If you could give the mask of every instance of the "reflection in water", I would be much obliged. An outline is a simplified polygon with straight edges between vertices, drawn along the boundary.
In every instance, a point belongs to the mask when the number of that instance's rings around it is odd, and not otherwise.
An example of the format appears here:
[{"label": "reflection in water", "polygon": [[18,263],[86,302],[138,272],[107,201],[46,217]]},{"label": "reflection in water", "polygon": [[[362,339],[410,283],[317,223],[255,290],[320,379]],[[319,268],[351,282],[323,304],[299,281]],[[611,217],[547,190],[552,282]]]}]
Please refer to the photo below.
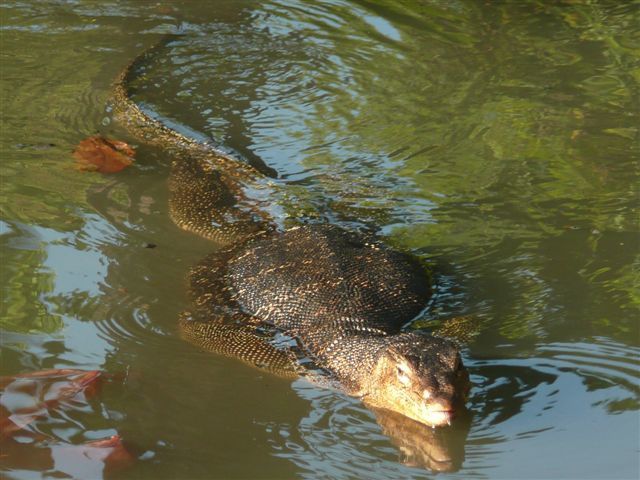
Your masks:
[{"label": "reflection in water", "polygon": [[462,409],[450,427],[432,428],[395,413],[379,409],[368,409],[356,400],[334,392],[317,389],[303,379],[294,383],[295,391],[309,402],[310,410],[296,425],[268,425],[266,429],[272,433],[271,441],[276,455],[290,460],[302,469],[304,478],[315,478],[315,471],[329,471],[334,478],[423,478],[426,472],[456,472],[463,466],[465,455],[465,442],[470,429],[472,414]]},{"label": "reflection in water", "polygon": [[0,468],[16,477],[24,470],[40,470],[46,477],[99,478],[107,477],[114,472],[132,465],[136,458],[125,446],[118,434],[106,438],[79,443],[76,437],[94,434],[78,427],[77,416],[92,410],[90,399],[98,394],[105,380],[103,372],[68,369],[51,369],[0,378]]},{"label": "reflection in water", "polygon": [[[331,471],[338,477],[389,478],[391,474],[405,478],[422,478],[425,470],[436,472],[464,472],[461,478],[468,478],[471,472],[495,472],[495,477],[520,478],[523,470],[540,472],[541,476],[552,477],[568,465],[581,471],[585,455],[595,455],[603,449],[612,449],[629,460],[634,457],[640,428],[635,420],[640,400],[640,350],[599,338],[592,343],[558,343],[542,344],[523,358],[464,359],[472,375],[474,387],[468,404],[469,410],[455,419],[451,427],[432,429],[386,411],[374,411],[377,428],[366,409],[356,401],[332,392],[319,390],[303,381],[294,384],[297,393],[309,402],[310,410],[299,422],[288,425],[268,426],[275,455],[290,459],[312,478],[314,471]],[[611,455],[600,460],[600,470],[605,477],[620,469],[619,456]],[[605,447],[594,431],[618,431]],[[379,459],[398,459],[407,470],[392,469]],[[544,467],[536,463],[544,457]]]},{"label": "reflection in water", "polygon": [[42,472],[46,478],[69,478],[86,479],[117,478],[115,474],[121,474],[121,470],[131,466],[135,461],[120,442],[119,437],[115,436],[109,439],[77,445],[49,442],[36,447],[19,441],[8,440],[2,444],[2,459],[0,466],[4,471],[8,471],[12,474],[9,478],[20,478],[24,472],[33,471]]},{"label": "reflection in water", "polygon": [[[640,350],[599,338],[596,343],[553,343],[542,345],[528,358],[522,359],[476,360],[471,363],[475,383],[474,410],[483,412],[483,424],[495,425],[508,421],[523,412],[533,413],[534,408],[541,419],[553,413],[563,399],[560,393],[577,396],[577,391],[593,393],[591,403],[585,404],[614,413],[637,410],[640,406]],[[554,428],[554,424],[547,427]]]},{"label": "reflection in water", "polygon": [[400,450],[400,461],[407,466],[424,468],[436,472],[455,472],[463,466],[465,442],[471,425],[472,417],[467,410],[460,412],[451,426],[440,428],[431,428],[401,415],[386,410],[374,409],[376,420],[381,427],[384,434],[389,435],[391,442]]},{"label": "reflection in water", "polygon": [[[183,2],[174,10],[152,2],[79,2],[14,2],[3,5],[2,148],[1,292],[2,368],[7,372],[69,367],[136,371],[137,380],[127,385],[124,399],[104,398],[114,422],[158,455],[139,466],[138,478],[280,477],[285,478],[424,478],[426,460],[450,455],[457,471],[446,478],[599,477],[638,477],[638,247],[637,6],[631,2],[493,2],[282,1],[252,2]],[[140,96],[158,112],[276,170],[290,197],[280,207],[296,219],[314,212],[331,221],[365,226],[381,231],[395,245],[431,259],[447,259],[455,268],[446,278],[454,287],[464,283],[465,295],[443,295],[434,305],[437,316],[480,311],[487,320],[465,357],[475,385],[468,405],[474,415],[468,436],[464,425],[431,433],[426,443],[411,440],[410,427],[385,419],[379,423],[358,402],[296,382],[294,391],[259,374],[216,357],[196,355],[175,338],[176,319],[185,302],[183,280],[187,269],[212,250],[209,245],[176,231],[166,215],[166,157],[143,147],[132,169],[117,178],[81,175],[66,166],[73,147],[86,135],[114,132],[103,121],[109,83],[127,59],[180,22],[188,35],[154,63],[140,83]],[[101,420],[99,411],[76,419],[72,436]],[[417,469],[397,463],[398,447],[405,452]],[[467,436],[463,461],[459,449]]]},{"label": "reflection in water", "polygon": [[[595,455],[599,457],[598,476],[615,477],[622,467],[626,473],[620,477],[626,478],[633,470],[631,464],[621,465],[614,455],[606,456],[600,455],[603,448],[622,454],[630,460],[636,453],[640,425],[635,421],[640,404],[640,350],[602,338],[596,338],[593,343],[556,343],[542,344],[524,358],[512,358],[470,361],[469,365],[475,387],[470,404],[475,416],[467,447],[466,467],[484,469],[491,465],[496,476],[515,477],[523,469],[534,469],[541,476],[552,476],[567,465],[573,465],[576,470],[585,471],[582,467],[585,457]],[[597,432],[616,431],[617,435],[607,437],[606,448]],[[533,449],[538,458],[545,458],[543,468],[527,453]]]}]

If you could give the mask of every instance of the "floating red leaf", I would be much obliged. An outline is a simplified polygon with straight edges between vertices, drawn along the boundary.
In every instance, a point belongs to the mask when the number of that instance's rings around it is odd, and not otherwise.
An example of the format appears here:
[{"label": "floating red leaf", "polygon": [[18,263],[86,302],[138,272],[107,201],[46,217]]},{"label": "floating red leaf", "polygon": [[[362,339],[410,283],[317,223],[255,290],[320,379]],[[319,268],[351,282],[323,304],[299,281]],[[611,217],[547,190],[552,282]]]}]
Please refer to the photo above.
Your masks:
[{"label": "floating red leaf", "polygon": [[73,153],[73,155],[77,162],[79,169],[86,171],[96,171],[102,173],[115,173],[120,171],[132,164],[135,151],[131,146],[124,142],[96,135],[87,138],[79,143]]}]

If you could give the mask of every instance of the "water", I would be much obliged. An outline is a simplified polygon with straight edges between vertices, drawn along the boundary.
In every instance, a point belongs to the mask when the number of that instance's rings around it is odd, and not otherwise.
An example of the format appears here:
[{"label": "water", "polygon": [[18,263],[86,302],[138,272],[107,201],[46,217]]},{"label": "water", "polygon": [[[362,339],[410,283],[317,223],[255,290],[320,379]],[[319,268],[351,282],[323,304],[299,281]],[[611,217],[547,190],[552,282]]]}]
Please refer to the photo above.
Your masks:
[{"label": "water", "polygon": [[[640,8],[638,3],[524,2],[513,3],[344,1],[320,2],[108,2],[52,1],[2,3],[2,126],[1,133],[2,375],[52,368],[100,369],[120,376],[89,404],[32,427],[62,442],[79,443],[120,433],[140,458],[120,478],[432,478],[413,450],[449,450],[456,471],[439,475],[444,478],[638,478],[640,444],[639,219],[639,74]],[[168,219],[166,182],[170,161],[162,152],[141,145],[135,167],[111,176],[75,171],[70,152],[80,140],[96,132],[122,136],[105,111],[111,81],[130,58],[179,25],[186,34],[150,63],[136,85],[136,99],[157,114],[253,163],[262,161],[275,170],[286,193],[277,206],[292,220],[314,216],[343,225],[376,230],[391,244],[436,264],[440,291],[424,323],[468,313],[480,320],[480,331],[463,351],[473,382],[468,414],[447,430],[392,433],[403,426],[381,418],[340,393],[273,377],[228,359],[201,353],[179,339],[175,319],[187,305],[185,277],[189,267],[213,249],[209,243],[179,230]],[[2,464],[7,478],[40,478],[62,467],[38,465],[34,458],[19,466]]]}]

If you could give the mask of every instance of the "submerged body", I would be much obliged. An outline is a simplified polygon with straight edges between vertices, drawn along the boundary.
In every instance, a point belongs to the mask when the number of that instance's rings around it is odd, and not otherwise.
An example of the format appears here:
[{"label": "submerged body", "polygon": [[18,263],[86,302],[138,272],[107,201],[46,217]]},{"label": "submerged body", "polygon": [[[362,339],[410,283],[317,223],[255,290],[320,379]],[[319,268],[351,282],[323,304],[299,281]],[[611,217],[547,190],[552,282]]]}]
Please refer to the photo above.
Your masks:
[{"label": "submerged body", "polygon": [[[242,194],[246,185],[260,182],[263,177],[257,170],[176,132],[149,117],[128,96],[127,84],[142,56],[130,63],[116,82],[113,107],[116,117],[131,133],[148,142],[163,147],[174,156],[170,182],[172,219],[181,227],[231,247],[211,255],[193,269],[190,279],[194,307],[181,318],[182,336],[207,349],[238,358],[262,368],[286,375],[305,374],[311,366],[333,380],[349,395],[359,397],[369,405],[394,411],[428,425],[446,425],[468,391],[468,377],[455,344],[443,338],[403,330],[427,305],[431,295],[430,276],[417,260],[389,248],[372,238],[331,225],[307,225],[280,231]],[[280,332],[295,341],[295,347],[279,348],[271,342],[273,332]]]}]

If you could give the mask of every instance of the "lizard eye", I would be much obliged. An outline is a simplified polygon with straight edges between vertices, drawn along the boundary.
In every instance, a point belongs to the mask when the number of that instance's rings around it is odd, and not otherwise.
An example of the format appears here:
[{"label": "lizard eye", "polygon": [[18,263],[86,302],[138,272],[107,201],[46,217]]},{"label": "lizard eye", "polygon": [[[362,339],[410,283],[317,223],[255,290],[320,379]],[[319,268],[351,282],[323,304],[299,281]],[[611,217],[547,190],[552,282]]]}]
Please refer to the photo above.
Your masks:
[{"label": "lizard eye", "polygon": [[401,383],[405,385],[409,385],[411,382],[407,371],[404,367],[398,366],[397,368],[397,372],[398,378]]}]

